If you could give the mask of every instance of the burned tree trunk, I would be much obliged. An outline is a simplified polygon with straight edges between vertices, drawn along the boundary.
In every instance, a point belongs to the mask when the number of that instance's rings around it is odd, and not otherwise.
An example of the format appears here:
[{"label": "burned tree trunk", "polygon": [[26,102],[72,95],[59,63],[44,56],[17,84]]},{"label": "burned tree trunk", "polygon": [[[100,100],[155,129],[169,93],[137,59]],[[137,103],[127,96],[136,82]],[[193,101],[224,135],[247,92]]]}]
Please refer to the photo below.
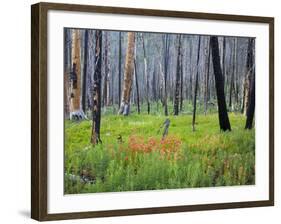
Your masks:
[{"label": "burned tree trunk", "polygon": [[208,100],[209,84],[209,80],[210,64],[210,57],[211,59],[210,54],[211,50],[210,49],[210,38],[207,46],[207,51],[209,52],[205,54],[207,54],[207,57],[205,67],[205,79],[204,96],[204,113],[206,116],[208,104]]},{"label": "burned tree trunk", "polygon": [[246,122],[245,129],[252,129],[253,123],[254,114],[255,108],[255,74],[253,71],[253,76],[251,80],[250,92],[249,97],[249,105],[247,109],[247,117]]},{"label": "burned tree trunk", "polygon": [[66,119],[69,119],[70,113],[70,80],[71,62],[71,40],[70,33],[68,29],[64,29],[64,49],[65,47],[64,56],[64,115]]},{"label": "burned tree trunk", "polygon": [[[181,51],[181,56],[180,61],[180,111],[184,110],[183,109],[183,85],[184,81],[183,76],[183,52],[182,52]],[[181,45],[181,50],[182,51],[182,50],[183,49]]]},{"label": "burned tree trunk", "polygon": [[138,82],[137,67],[137,61],[136,46],[138,44],[135,44],[134,60],[134,66],[135,82],[136,87],[137,103],[137,109],[139,115],[140,113],[140,109],[139,94],[139,87]]},{"label": "burned tree trunk", "polygon": [[196,109],[197,96],[198,84],[199,70],[199,66],[200,50],[201,40],[201,36],[199,36],[198,39],[199,39],[198,41],[198,45],[197,62],[197,70],[195,80],[194,94],[193,105],[193,111],[192,126],[192,130],[195,131],[195,125]]},{"label": "burned tree trunk", "polygon": [[157,86],[156,79],[156,69],[154,65],[152,80],[151,87],[152,85],[151,91],[152,89],[151,93],[152,91],[152,100],[155,101],[157,100],[157,93],[156,84]]},{"label": "burned tree trunk", "polygon": [[149,77],[147,69],[147,61],[146,52],[145,43],[143,35],[141,36],[142,40],[143,49],[144,61],[144,72],[146,80],[146,93],[147,109],[147,113],[150,114],[150,107],[149,92],[150,92],[149,89]]},{"label": "burned tree trunk", "polygon": [[163,141],[168,134],[168,132],[170,124],[170,119],[167,118],[164,123],[160,126],[159,133],[160,131],[163,127],[162,139]]},{"label": "burned tree trunk", "polygon": [[93,94],[93,106],[92,111],[93,115],[92,122],[92,127],[91,142],[94,146],[95,145],[102,142],[100,136],[101,115],[101,77],[102,79],[101,73],[102,55],[101,51],[102,47],[102,31],[98,30],[97,30],[95,34],[95,39],[96,43],[95,48],[95,69],[94,73]]},{"label": "burned tree trunk", "polygon": [[242,112],[243,113],[246,115],[248,110],[249,102],[250,96],[249,98],[250,93],[250,89],[251,79],[253,76],[253,40],[254,42],[253,38],[250,38],[248,42],[247,57],[246,67],[247,67],[246,75],[244,81],[243,99]]},{"label": "burned tree trunk", "polygon": [[233,91],[235,88],[234,81],[236,70],[236,58],[237,44],[237,40],[235,37],[234,42],[232,54],[232,70],[230,83],[229,94],[229,109],[233,107],[232,99]]},{"label": "burned tree trunk", "polygon": [[223,48],[222,63],[222,68],[223,82],[224,86],[225,84],[225,76],[226,78],[225,70],[226,66],[225,64],[226,50],[226,39],[227,38],[223,37]]},{"label": "burned tree trunk", "polygon": [[249,76],[249,84],[250,82],[248,97],[247,102],[248,102],[246,114],[247,117],[246,122],[245,129],[251,129],[253,125],[253,121],[255,108],[255,75],[254,58],[254,54],[253,50],[254,44],[254,40],[252,37],[250,41],[249,40],[248,52],[247,65]]},{"label": "burned tree trunk", "polygon": [[118,72],[118,102],[120,108],[121,105],[121,72],[122,56],[122,51],[121,32],[119,32],[119,57]]},{"label": "burned tree trunk", "polygon": [[212,36],[210,40],[211,47],[212,51],[212,56],[214,73],[215,77],[215,82],[217,97],[218,109],[219,119],[220,129],[224,131],[228,131],[227,130],[231,131],[231,128],[228,116],[226,104],[225,99],[224,88],[222,72],[220,64],[220,57],[219,53],[218,40],[216,36]]},{"label": "burned tree trunk", "polygon": [[87,77],[88,55],[88,31],[86,28],[85,32],[84,43],[84,59],[83,76],[83,86],[82,91],[83,89],[82,98],[82,109],[84,112],[85,114],[86,110],[87,94]]},{"label": "burned tree trunk", "polygon": [[103,105],[108,107],[110,99],[109,101],[110,94],[109,91],[109,79],[110,79],[109,75],[110,71],[109,56],[109,45],[108,36],[108,32],[106,32],[105,35],[105,39],[104,56],[104,67],[105,65],[104,72],[104,77],[103,94]]},{"label": "burned tree trunk", "polygon": [[169,51],[169,45],[168,36],[169,35],[165,34],[164,45],[165,45],[164,50],[164,110],[165,116],[168,116],[168,112],[167,97],[167,85],[168,67]]},{"label": "burned tree trunk", "polygon": [[134,60],[134,65],[135,69],[134,67],[135,79],[136,88],[137,100],[137,109],[139,115],[140,113],[140,108],[139,91],[138,80],[137,69],[136,64],[136,60]]},{"label": "burned tree trunk", "polygon": [[81,68],[80,47],[80,34],[79,30],[75,29],[73,29],[72,34],[72,62],[71,83],[71,90],[70,111],[70,119],[73,120],[79,120],[85,118],[84,113],[81,109],[81,104],[80,100],[81,94]]},{"label": "burned tree trunk", "polygon": [[120,107],[119,114],[128,115],[129,115],[130,107],[130,97],[132,86],[132,79],[134,67],[134,55],[135,37],[135,33],[133,32],[128,32],[128,38],[127,51],[125,64],[124,79],[123,84],[123,88],[122,99]]},{"label": "burned tree trunk", "polygon": [[179,113],[179,107],[180,89],[180,85],[181,67],[180,69],[181,65],[181,35],[179,35],[178,40],[178,50],[177,59],[176,76],[175,92],[174,105],[174,115],[178,115]]},{"label": "burned tree trunk", "polygon": [[193,76],[192,78],[193,74],[193,70],[191,64],[192,66],[192,42],[190,39],[189,43],[190,41],[189,57],[189,62],[190,64],[189,69],[190,67],[189,72],[190,75],[189,76],[189,101],[192,102],[193,98]]}]

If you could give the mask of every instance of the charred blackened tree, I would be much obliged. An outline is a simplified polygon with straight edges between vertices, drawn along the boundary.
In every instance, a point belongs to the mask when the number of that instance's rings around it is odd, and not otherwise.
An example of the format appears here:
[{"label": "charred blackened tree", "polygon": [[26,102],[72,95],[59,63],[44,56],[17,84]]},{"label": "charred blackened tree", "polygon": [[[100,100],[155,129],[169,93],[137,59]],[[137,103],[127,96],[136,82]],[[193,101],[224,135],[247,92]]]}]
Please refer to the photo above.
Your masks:
[{"label": "charred blackened tree", "polygon": [[119,114],[128,115],[129,115],[130,107],[130,97],[132,86],[132,82],[134,66],[134,56],[135,36],[135,32],[128,32],[128,38],[127,51],[125,64],[124,79],[123,86],[122,99],[120,107]]},{"label": "charred blackened tree", "polygon": [[198,40],[199,38],[198,42],[198,46],[197,61],[197,70],[195,80],[194,96],[193,103],[193,113],[192,126],[192,130],[195,131],[195,123],[196,109],[197,95],[198,89],[198,85],[199,69],[199,64],[200,52],[201,38],[199,35]]},{"label": "charred blackened tree", "polygon": [[227,38],[223,37],[223,48],[222,63],[222,68],[223,82],[225,86],[225,80],[226,76],[225,71],[226,65],[225,61],[226,55],[226,39]]},{"label": "charred blackened tree", "polygon": [[102,142],[100,136],[101,115],[101,77],[102,79],[101,73],[102,55],[101,51],[102,47],[102,31],[98,30],[97,30],[95,34],[95,39],[96,43],[95,48],[95,69],[94,73],[93,94],[93,106],[92,111],[93,115],[92,122],[92,127],[91,142],[94,146],[95,145]]},{"label": "charred blackened tree", "polygon": [[246,115],[247,117],[246,122],[245,129],[251,129],[253,125],[253,121],[255,108],[255,69],[253,65],[253,55],[254,39],[251,39],[251,49],[248,50],[252,51],[250,53],[250,58],[248,58],[247,65],[248,68],[250,68],[250,75],[251,73],[250,82],[250,90],[248,96],[248,105]]},{"label": "charred blackened tree", "polygon": [[219,119],[220,129],[224,131],[228,131],[227,130],[231,131],[231,128],[228,116],[225,98],[224,89],[224,85],[221,67],[220,64],[220,59],[218,43],[218,39],[216,36],[212,36],[210,40],[210,42],[212,53],[213,66],[215,78],[215,82],[217,97],[218,109]]},{"label": "charred blackened tree", "polygon": [[179,106],[180,94],[180,90],[181,74],[181,35],[179,35],[178,40],[178,50],[177,59],[176,76],[175,92],[174,105],[174,115],[178,115],[179,113]]}]

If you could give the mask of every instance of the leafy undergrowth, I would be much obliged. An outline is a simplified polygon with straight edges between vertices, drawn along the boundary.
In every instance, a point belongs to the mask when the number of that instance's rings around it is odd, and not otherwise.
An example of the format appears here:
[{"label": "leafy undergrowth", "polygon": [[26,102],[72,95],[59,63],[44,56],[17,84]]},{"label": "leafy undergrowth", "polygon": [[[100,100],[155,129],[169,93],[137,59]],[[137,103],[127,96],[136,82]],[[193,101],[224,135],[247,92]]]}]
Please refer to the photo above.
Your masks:
[{"label": "leafy undergrowth", "polygon": [[113,192],[120,191],[126,191],[199,187],[246,185],[255,184],[255,131],[244,130],[245,116],[234,114],[229,114],[232,127],[232,132],[220,132],[217,114],[209,115],[199,115],[196,119],[196,131],[192,133],[191,121],[193,116],[187,115],[174,116],[168,117],[171,121],[168,136],[162,140],[162,130],[158,131],[161,125],[167,117],[160,115],[134,115],[126,116],[108,115],[102,116],[101,135],[103,143],[93,147],[90,143],[91,121],[73,122],[65,121],[65,193]]}]

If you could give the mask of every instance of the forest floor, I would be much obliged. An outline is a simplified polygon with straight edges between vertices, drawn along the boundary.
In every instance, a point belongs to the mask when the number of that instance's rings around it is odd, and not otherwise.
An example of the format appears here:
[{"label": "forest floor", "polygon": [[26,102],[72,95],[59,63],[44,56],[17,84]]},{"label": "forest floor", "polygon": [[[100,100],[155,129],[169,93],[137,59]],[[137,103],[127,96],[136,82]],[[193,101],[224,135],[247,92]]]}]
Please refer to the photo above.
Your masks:
[{"label": "forest floor", "polygon": [[255,183],[255,130],[244,130],[245,118],[242,114],[229,113],[232,132],[221,132],[219,128],[218,115],[214,114],[196,115],[196,131],[192,131],[192,115],[169,116],[170,124],[168,136],[162,140],[163,129],[158,130],[167,117],[160,115],[142,115],[132,114],[128,116],[108,115],[103,115],[101,122],[101,135],[102,143],[94,147],[90,144],[91,128],[91,121],[87,120],[81,122],[65,121],[65,193],[113,192],[120,191],[126,191],[199,187],[250,185]]}]

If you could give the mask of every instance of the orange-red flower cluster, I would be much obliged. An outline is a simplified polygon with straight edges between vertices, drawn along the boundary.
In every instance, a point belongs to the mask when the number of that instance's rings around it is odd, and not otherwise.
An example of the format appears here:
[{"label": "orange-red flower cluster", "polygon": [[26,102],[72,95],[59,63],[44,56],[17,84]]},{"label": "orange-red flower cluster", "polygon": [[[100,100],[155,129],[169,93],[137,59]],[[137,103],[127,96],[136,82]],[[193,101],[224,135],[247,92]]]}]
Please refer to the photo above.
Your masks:
[{"label": "orange-red flower cluster", "polygon": [[177,153],[180,148],[182,143],[180,139],[178,137],[174,136],[169,136],[162,140],[160,140],[154,137],[151,137],[147,140],[140,136],[133,135],[129,137],[128,142],[128,147],[131,152],[136,153],[149,153],[153,151],[159,151],[162,155],[167,154],[165,155],[169,155],[172,153]]}]

